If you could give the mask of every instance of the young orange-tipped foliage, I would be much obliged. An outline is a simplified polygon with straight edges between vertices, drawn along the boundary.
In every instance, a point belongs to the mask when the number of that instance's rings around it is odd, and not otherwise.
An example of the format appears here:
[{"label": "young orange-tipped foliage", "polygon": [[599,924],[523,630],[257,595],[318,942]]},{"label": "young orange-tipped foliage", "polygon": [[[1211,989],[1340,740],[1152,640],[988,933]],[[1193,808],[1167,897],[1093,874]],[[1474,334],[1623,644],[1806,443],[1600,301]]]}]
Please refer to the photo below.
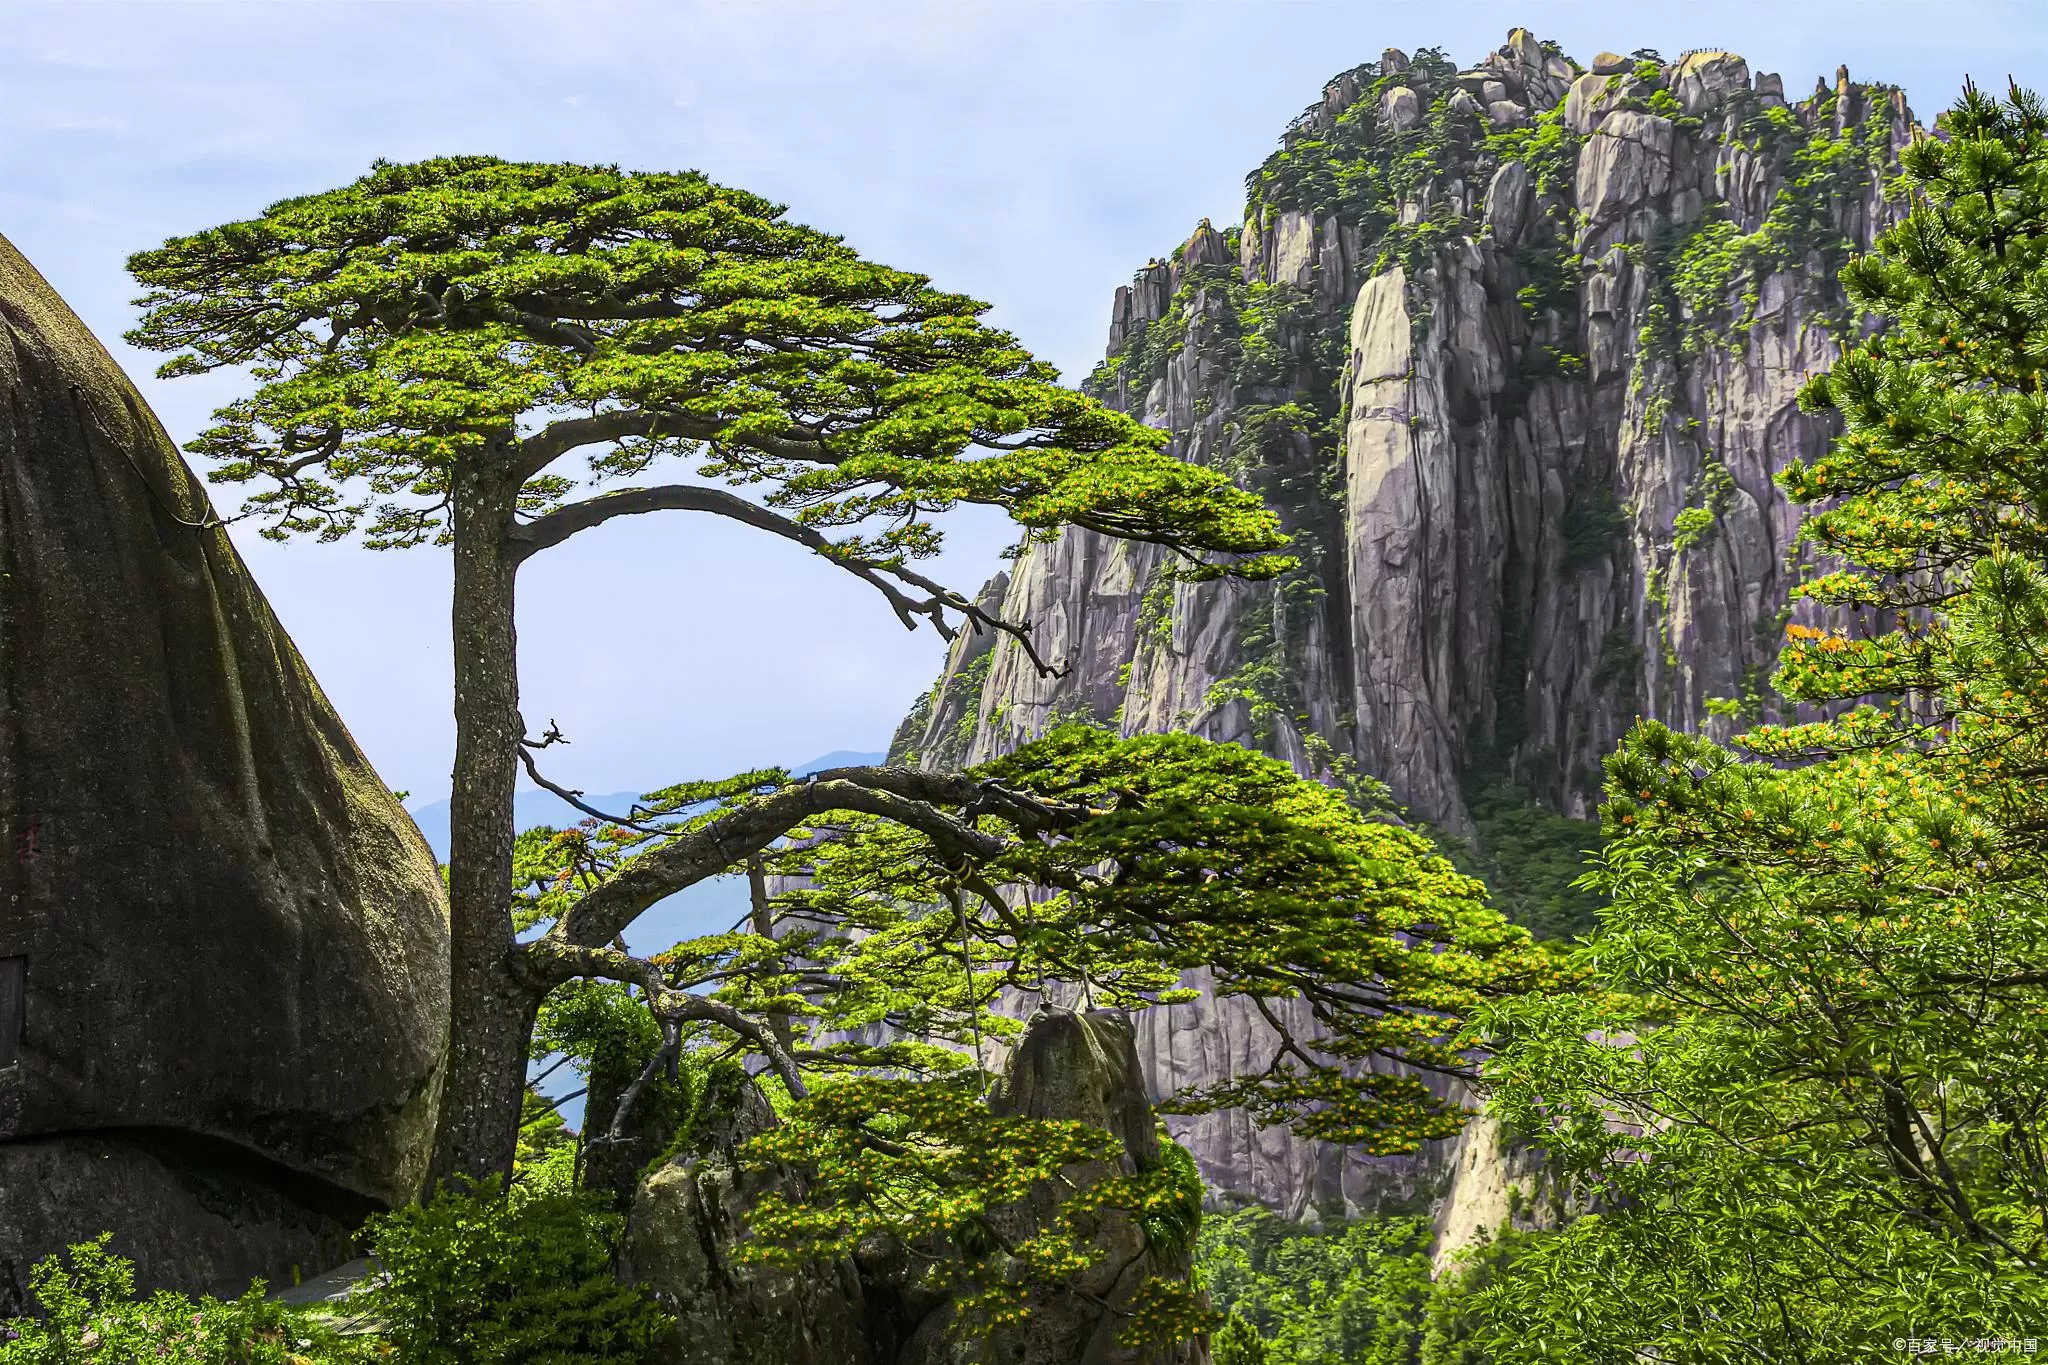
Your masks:
[{"label": "young orange-tipped foliage", "polygon": [[1884,319],[1803,396],[1843,424],[1831,451],[1782,475],[1790,496],[1816,507],[1801,535],[1837,567],[1802,588],[1821,623],[1790,626],[1775,685],[1814,718],[1739,735],[1736,750],[1643,724],[1607,762],[1606,849],[1590,881],[1612,899],[1586,955],[1608,994],[1508,1002],[1489,1012],[1498,1111],[1540,1138],[1602,1212],[1529,1246],[1490,1296],[1506,1359],[1840,1360],[1883,1354],[1899,1338],[2025,1338],[2048,1311],[2048,846],[2048,166],[2048,111],[2029,93],[1998,102],[1973,91],[1903,157],[1911,211],[1843,275],[1853,300]]}]

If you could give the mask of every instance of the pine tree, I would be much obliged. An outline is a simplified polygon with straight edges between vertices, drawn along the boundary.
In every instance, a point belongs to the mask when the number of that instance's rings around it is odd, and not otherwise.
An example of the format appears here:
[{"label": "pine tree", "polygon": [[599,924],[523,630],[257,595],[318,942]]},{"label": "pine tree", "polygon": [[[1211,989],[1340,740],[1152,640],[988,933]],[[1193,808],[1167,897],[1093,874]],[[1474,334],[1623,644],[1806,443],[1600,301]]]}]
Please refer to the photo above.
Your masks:
[{"label": "pine tree", "polygon": [[1530,1246],[1492,1294],[1502,1360],[1839,1360],[1926,1339],[2041,1338],[2048,1305],[2048,843],[2048,111],[2018,88],[2000,102],[1973,90],[1902,157],[1911,211],[1843,275],[1853,302],[1883,319],[1801,396],[1842,423],[1830,452],[1781,476],[1789,495],[1816,508],[1800,535],[1829,568],[1803,585],[1774,682],[1810,719],[1749,731],[1730,748],[1642,724],[1607,763],[1606,852],[1590,880],[1613,899],[1587,955],[1607,994],[1505,1002],[1490,1013],[1499,1109],[1559,1154],[1596,1214]]}]

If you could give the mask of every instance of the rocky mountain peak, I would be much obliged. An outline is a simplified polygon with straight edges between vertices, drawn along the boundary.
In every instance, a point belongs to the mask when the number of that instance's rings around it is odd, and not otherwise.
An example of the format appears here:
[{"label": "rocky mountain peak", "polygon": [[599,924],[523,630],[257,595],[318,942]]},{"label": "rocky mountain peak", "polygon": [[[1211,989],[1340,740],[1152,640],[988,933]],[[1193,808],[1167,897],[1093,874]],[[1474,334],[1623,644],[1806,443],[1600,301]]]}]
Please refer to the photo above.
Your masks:
[{"label": "rocky mountain peak", "polygon": [[[1639,715],[1692,731],[1774,716],[1765,685],[1810,560],[1775,472],[1826,447],[1831,428],[1798,408],[1797,393],[1859,326],[1835,277],[1899,211],[1882,190],[1915,126],[1902,91],[1838,73],[1805,100],[1788,103],[1783,80],[1726,51],[1601,53],[1587,66],[1524,28],[1467,67],[1434,49],[1385,52],[1332,78],[1248,180],[1244,218],[1223,232],[1206,223],[1114,294],[1106,353],[1085,388],[1168,432],[1184,457],[1225,469],[1283,513],[1302,567],[1272,584],[1181,583],[1160,550],[1079,532],[1028,548],[988,591],[1068,672],[1042,677],[1011,643],[962,644],[898,738],[897,755],[936,766],[975,763],[1069,719],[1135,732],[1181,729],[1262,749],[1335,783],[1379,779],[1410,815],[1469,842],[1510,910],[1538,920],[1569,902],[1570,850],[1586,846],[1603,758]],[[1385,1168],[1295,1146],[1220,1115],[1187,1136],[1211,1181],[1287,1208],[1386,1190]],[[1214,1004],[1183,1007],[1140,1040],[1156,1085],[1255,1057],[1261,1028]]]}]

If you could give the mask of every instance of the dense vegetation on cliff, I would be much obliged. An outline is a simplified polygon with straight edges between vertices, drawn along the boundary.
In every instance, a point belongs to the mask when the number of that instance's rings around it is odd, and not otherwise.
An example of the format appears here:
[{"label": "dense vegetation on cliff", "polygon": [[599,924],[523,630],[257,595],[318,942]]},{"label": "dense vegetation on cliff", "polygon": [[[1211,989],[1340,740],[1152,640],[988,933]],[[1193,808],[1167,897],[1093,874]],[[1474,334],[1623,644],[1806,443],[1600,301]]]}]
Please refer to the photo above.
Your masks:
[{"label": "dense vegetation on cliff", "polygon": [[[1827,424],[1794,413],[1794,392],[1854,331],[1835,273],[1898,209],[1883,191],[1911,125],[1899,91],[1846,78],[1797,103],[1731,53],[1602,55],[1591,72],[1524,30],[1464,71],[1434,50],[1388,54],[1335,76],[1250,177],[1243,223],[1219,231],[1206,223],[1117,294],[1108,353],[1084,387],[1174,436],[1176,449],[1262,493],[1295,537],[1298,565],[1268,585],[1240,590],[1175,587],[1165,566],[1135,558],[1113,567],[1028,547],[1004,597],[1066,612],[1072,676],[1048,685],[1006,666],[1004,647],[963,657],[926,703],[906,749],[936,764],[995,753],[1054,714],[1233,738],[1327,773],[1370,776],[1415,814],[1475,843],[1475,857],[1507,839],[1525,846],[1489,864],[1504,904],[1582,929],[1594,902],[1522,878],[1532,807],[1586,819],[1599,799],[1600,760],[1638,714],[1685,726],[1763,714],[1794,567],[1779,562],[1798,518],[1771,480],[1787,461],[1823,448]],[[1590,824],[1542,831],[1571,853],[1598,837]]]},{"label": "dense vegetation on cliff", "polygon": [[1844,431],[1826,454],[1785,472],[1788,493],[1820,508],[1801,533],[1834,567],[1802,584],[1800,598],[1829,610],[1827,626],[1791,625],[1775,688],[1823,719],[1750,728],[1727,747],[1647,723],[1608,761],[1607,848],[1592,877],[1613,899],[1585,956],[1607,987],[1603,994],[1506,1005],[1493,1016],[1495,1109],[1542,1138],[1597,1213],[1532,1246],[1489,1300],[1505,1332],[1568,1359],[1839,1359],[1907,1339],[2039,1338],[2048,1304],[2048,1172],[2040,1123],[2048,1107],[2048,863],[2041,845],[2048,625],[2048,272],[2048,108],[2017,89],[2004,101],[1973,91],[1903,157],[1915,197],[1910,214],[1842,274],[1852,302],[1886,321],[1805,390],[1807,404],[1839,415]]}]

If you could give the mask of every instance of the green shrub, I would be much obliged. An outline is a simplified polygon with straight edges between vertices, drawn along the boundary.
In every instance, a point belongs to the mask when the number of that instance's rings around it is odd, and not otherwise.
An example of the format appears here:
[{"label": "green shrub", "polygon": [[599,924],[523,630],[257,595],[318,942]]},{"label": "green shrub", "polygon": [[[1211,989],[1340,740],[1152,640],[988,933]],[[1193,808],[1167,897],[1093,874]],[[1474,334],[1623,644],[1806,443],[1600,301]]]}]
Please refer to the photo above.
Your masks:
[{"label": "green shrub", "polygon": [[1673,547],[1677,550],[1689,549],[1703,542],[1713,529],[1716,521],[1714,511],[1703,507],[1689,507],[1681,510],[1675,518]]},{"label": "green shrub", "polygon": [[1599,823],[1565,816],[1537,800],[1529,791],[1502,777],[1470,774],[1465,797],[1476,835],[1470,842],[1444,832],[1436,836],[1439,845],[1459,869],[1486,882],[1492,903],[1511,921],[1527,928],[1539,939],[1572,939],[1592,931],[1605,898],[1576,884],[1588,867],[1585,850],[1600,848],[1604,842]]},{"label": "green shrub", "polygon": [[1627,515],[1610,487],[1603,483],[1593,482],[1576,489],[1565,510],[1561,526],[1564,544],[1563,568],[1569,573],[1576,572],[1610,557],[1624,545],[1630,525]]},{"label": "green shrub", "polygon": [[1225,1323],[1211,1339],[1217,1365],[1412,1365],[1429,1287],[1428,1221],[1416,1216],[1371,1217],[1309,1225],[1292,1223],[1263,1208],[1252,1207],[1204,1219],[1196,1256],[1197,1279]]},{"label": "green shrub", "polygon": [[1248,1208],[1206,1220],[1195,1260],[1198,1279],[1223,1319],[1209,1340],[1215,1365],[1492,1365],[1499,1338],[1485,1295],[1535,1235],[1506,1229],[1459,1254],[1442,1275],[1431,1281],[1430,1222],[1423,1216],[1398,1213],[1327,1221],[1317,1225],[1292,1223],[1263,1208]]},{"label": "green shrub", "polygon": [[1227,1317],[1222,1327],[1212,1335],[1211,1348],[1214,1365],[1270,1365],[1271,1349],[1255,1327],[1243,1317],[1233,1313]]},{"label": "green shrub", "polygon": [[[1504,1346],[1494,1325],[1485,1295],[1509,1270],[1524,1247],[1541,1235],[1503,1227],[1495,1236],[1483,1235],[1477,1244],[1460,1253],[1432,1287],[1426,1311],[1417,1365],[1492,1365],[1496,1350]],[[1517,1189],[1510,1185],[1511,1207]]]},{"label": "green shrub", "polygon": [[522,1097],[522,1119],[515,1156],[514,1182],[531,1190],[565,1193],[575,1188],[579,1151],[578,1135],[561,1118],[556,1106],[529,1083]]},{"label": "green shrub", "polygon": [[373,1222],[376,1254],[386,1278],[367,1294],[367,1306],[408,1365],[638,1365],[671,1321],[640,1290],[617,1281],[611,1259],[623,1220],[597,1209],[587,1196],[516,1185],[502,1196],[495,1178],[465,1192],[442,1190],[431,1201],[384,1215]]},{"label": "green shrub", "polygon": [[165,1289],[139,1300],[134,1291],[132,1263],[108,1250],[111,1233],[70,1247],[67,1257],[49,1256],[30,1270],[30,1289],[40,1315],[0,1323],[0,1365],[129,1365],[140,1360],[165,1365],[339,1365],[378,1358],[378,1348],[372,1343],[341,1338],[315,1320],[310,1311],[267,1300],[261,1279],[238,1299],[191,1298]]}]

